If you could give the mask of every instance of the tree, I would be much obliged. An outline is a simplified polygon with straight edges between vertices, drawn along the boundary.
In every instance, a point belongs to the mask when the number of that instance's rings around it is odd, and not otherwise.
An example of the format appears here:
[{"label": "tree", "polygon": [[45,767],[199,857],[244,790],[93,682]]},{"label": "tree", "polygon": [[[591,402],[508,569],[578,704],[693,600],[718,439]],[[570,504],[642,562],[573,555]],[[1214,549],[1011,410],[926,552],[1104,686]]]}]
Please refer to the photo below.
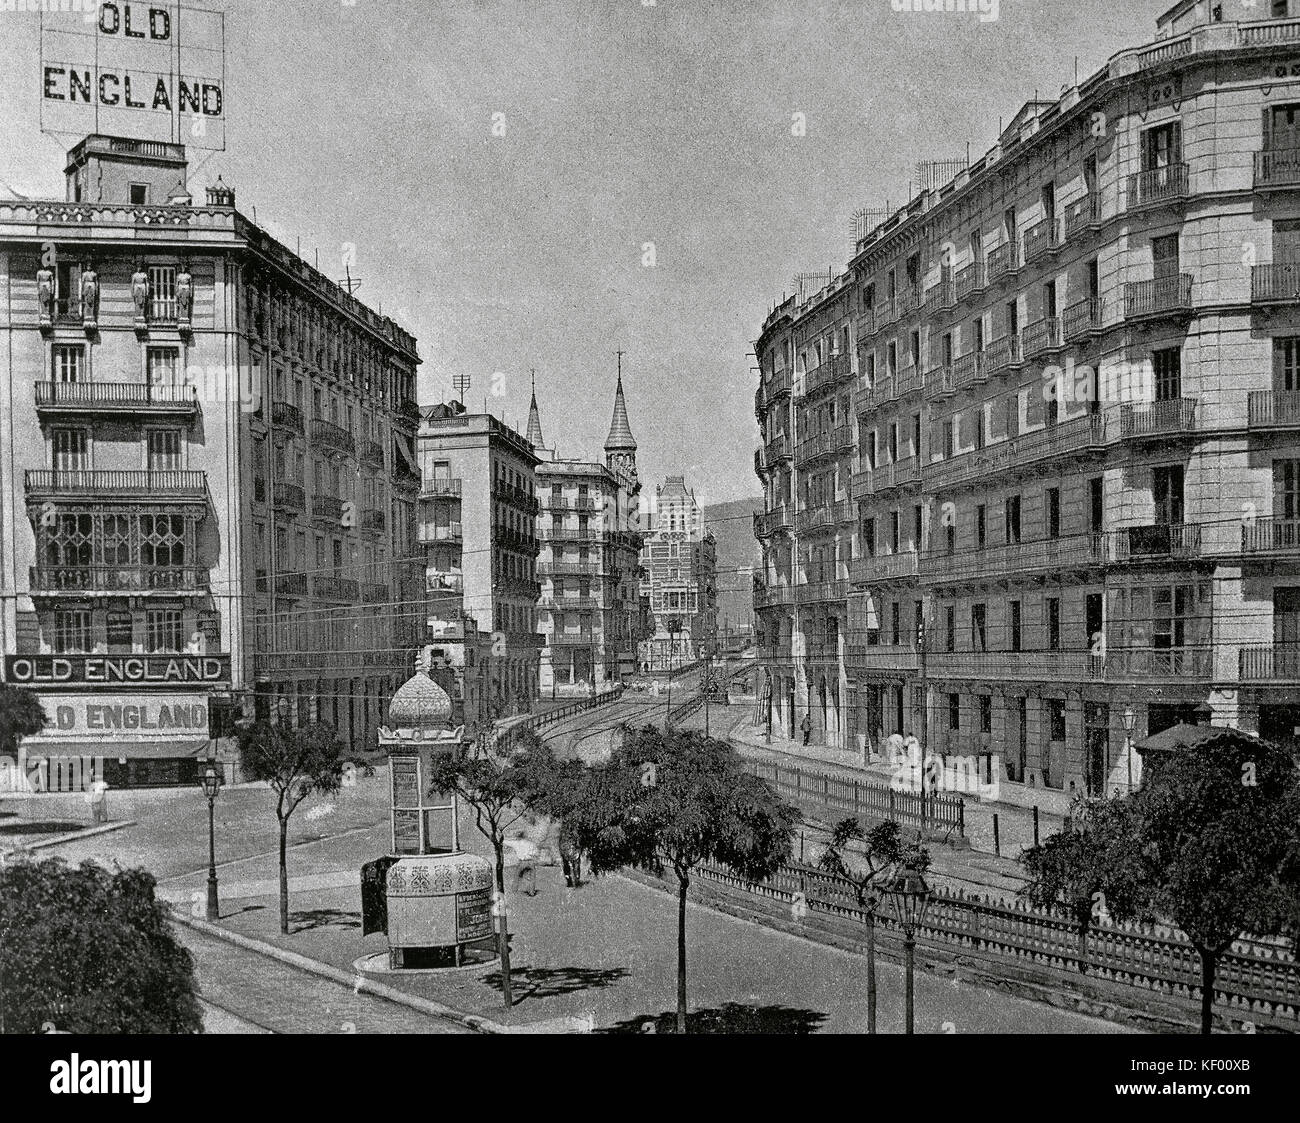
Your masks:
[{"label": "tree", "polygon": [[589,768],[580,805],[572,810],[576,831],[596,875],[632,865],[660,877],[670,865],[678,881],[678,961],[676,1026],[679,1033],[686,1032],[687,991],[686,904],[692,873],[702,863],[720,863],[751,880],[764,880],[789,859],[798,813],[779,798],[766,781],[747,773],[731,745],[693,732],[649,726],[627,732],[623,745],[613,752],[608,762]]},{"label": "tree", "polygon": [[155,879],[144,869],[109,871],[89,861],[73,869],[57,858],[40,861],[21,858],[0,865],[0,1028],[0,1033],[35,1034],[48,1024],[57,1030],[83,1034],[170,1034],[203,1032],[191,954],[173,938],[165,904],[155,900]]},{"label": "tree", "polygon": [[1220,958],[1240,936],[1295,935],[1296,906],[1300,891],[1300,775],[1291,756],[1281,748],[1229,728],[1220,734],[1181,751],[1160,754],[1161,762],[1149,762],[1143,788],[1135,795],[1150,911],[1173,920],[1197,949],[1202,965],[1201,1033],[1211,1033],[1214,986]]},{"label": "tree", "polygon": [[[868,1033],[876,1033],[876,994],[875,919],[882,897],[882,885],[893,871],[905,864],[923,873],[929,868],[930,855],[922,845],[915,844],[905,850],[897,821],[885,821],[866,831],[858,819],[850,817],[840,820],[834,827],[829,841],[818,861],[818,868],[824,872],[852,883],[858,903],[864,914],[867,931],[868,1011]],[[859,850],[850,852],[850,845],[855,842],[862,844]]]},{"label": "tree", "polygon": [[47,717],[36,693],[29,688],[0,683],[0,756],[12,756],[16,761],[19,742],[25,737],[40,733],[46,728]]},{"label": "tree", "polygon": [[494,858],[498,944],[505,1007],[512,1007],[510,952],[504,876],[504,847],[507,831],[530,811],[542,809],[544,792],[557,792],[559,787],[552,778],[560,764],[532,728],[526,727],[497,742],[482,737],[470,752],[458,758],[447,755],[436,756],[429,780],[431,792],[442,794],[454,793],[475,809],[477,829],[492,846]]},{"label": "tree", "polygon": [[281,721],[257,724],[243,733],[240,740],[241,769],[246,777],[267,782],[276,796],[275,810],[279,826],[279,883],[280,931],[288,935],[287,835],[290,817],[305,798],[314,793],[333,794],[340,789],[346,760],[345,749],[333,726],[326,723],[313,723],[294,729]]},{"label": "tree", "polygon": [[1029,879],[1019,892],[1039,909],[1064,909],[1076,925],[1079,943],[1078,963],[1081,974],[1087,971],[1087,935],[1092,922],[1104,913],[1117,918],[1140,915],[1144,909],[1141,886],[1147,875],[1137,835],[1136,803],[1129,799],[1108,800],[1077,797],[1072,803],[1068,827],[1023,852],[1021,859]]}]

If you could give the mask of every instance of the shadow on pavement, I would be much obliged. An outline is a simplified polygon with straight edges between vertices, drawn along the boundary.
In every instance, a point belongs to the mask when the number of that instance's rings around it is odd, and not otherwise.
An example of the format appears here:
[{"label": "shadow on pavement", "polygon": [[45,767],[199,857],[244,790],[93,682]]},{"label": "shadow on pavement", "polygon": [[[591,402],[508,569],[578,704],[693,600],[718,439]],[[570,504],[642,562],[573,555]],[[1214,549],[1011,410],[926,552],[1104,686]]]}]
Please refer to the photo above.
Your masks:
[{"label": "shadow on pavement", "polygon": [[[813,1033],[826,1019],[827,1015],[817,1011],[773,1005],[757,1006],[728,1002],[720,1008],[690,1011],[687,1018],[688,1032],[692,1034],[778,1034],[799,1035]],[[656,1015],[642,1015],[593,1031],[602,1034],[643,1033],[675,1033],[676,1012],[666,1012]]]},{"label": "shadow on pavement", "polygon": [[[601,969],[578,967],[560,967],[554,968],[523,967],[511,970],[512,989],[515,1005],[532,998],[549,998],[585,990],[610,986],[630,974],[626,968]],[[497,971],[484,977],[483,981],[496,990],[501,991],[501,973]]]},{"label": "shadow on pavement", "polygon": [[356,929],[361,927],[361,913],[328,908],[290,913],[289,918],[295,932],[327,927]]},{"label": "shadow on pavement", "polygon": [[7,824],[0,826],[0,836],[55,834],[69,833],[84,830],[88,824],[81,822],[67,822],[49,821],[47,822],[22,822]]}]

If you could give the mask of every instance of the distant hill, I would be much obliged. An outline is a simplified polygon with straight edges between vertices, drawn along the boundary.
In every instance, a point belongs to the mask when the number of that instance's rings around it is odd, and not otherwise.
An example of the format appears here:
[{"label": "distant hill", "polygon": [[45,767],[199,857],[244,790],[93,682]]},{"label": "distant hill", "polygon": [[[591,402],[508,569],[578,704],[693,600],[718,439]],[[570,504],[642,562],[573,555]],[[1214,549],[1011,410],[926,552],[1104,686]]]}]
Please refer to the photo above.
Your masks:
[{"label": "distant hill", "polygon": [[718,624],[720,633],[725,625],[734,631],[742,629],[752,631],[753,619],[752,571],[761,567],[761,550],[753,532],[753,513],[763,511],[763,498],[757,497],[704,507],[703,511],[704,529],[712,532],[717,541],[719,612]]}]

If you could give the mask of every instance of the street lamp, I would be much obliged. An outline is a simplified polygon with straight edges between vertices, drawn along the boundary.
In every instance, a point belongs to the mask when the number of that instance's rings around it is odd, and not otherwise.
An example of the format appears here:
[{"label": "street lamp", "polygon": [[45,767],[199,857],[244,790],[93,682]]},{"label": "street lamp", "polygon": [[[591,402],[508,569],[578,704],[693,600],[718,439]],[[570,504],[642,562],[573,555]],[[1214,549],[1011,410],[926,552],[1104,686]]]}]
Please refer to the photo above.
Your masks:
[{"label": "street lamp", "polygon": [[1133,736],[1136,720],[1136,715],[1133,707],[1130,703],[1125,708],[1121,716],[1121,721],[1125,734],[1125,744],[1127,771],[1128,793],[1132,794],[1133,784],[1133,770],[1132,765],[1133,743]]},{"label": "street lamp", "polygon": [[216,759],[210,759],[206,764],[199,781],[202,792],[208,801],[209,811],[209,867],[207,883],[206,918],[209,922],[219,920],[218,886],[215,862],[215,845],[214,814],[215,802],[223,782],[222,774]]},{"label": "street lamp", "polygon": [[898,873],[884,888],[889,897],[895,916],[905,935],[906,1005],[906,1034],[914,1034],[914,980],[915,932],[923,922],[930,897],[930,890],[921,873],[909,866]]}]

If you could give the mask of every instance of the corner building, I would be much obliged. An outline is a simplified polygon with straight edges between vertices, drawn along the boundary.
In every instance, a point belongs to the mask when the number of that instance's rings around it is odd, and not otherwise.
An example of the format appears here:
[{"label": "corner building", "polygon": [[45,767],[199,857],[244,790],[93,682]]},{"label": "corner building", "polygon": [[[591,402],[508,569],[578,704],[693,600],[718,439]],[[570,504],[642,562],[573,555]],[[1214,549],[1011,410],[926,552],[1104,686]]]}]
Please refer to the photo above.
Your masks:
[{"label": "corner building", "polygon": [[777,727],[790,736],[810,713],[817,741],[878,753],[887,735],[926,732],[931,753],[976,759],[982,779],[999,779],[1003,799],[1064,806],[1072,793],[1112,794],[1141,779],[1125,741],[1130,714],[1133,740],[1186,719],[1236,726],[1295,747],[1300,706],[1300,254],[1300,24],[1284,3],[1259,5],[1258,18],[1223,23],[1219,6],[1183,3],[1161,16],[1155,43],[1125,51],[1058,101],[1025,104],[988,154],[865,234],[847,271],[814,294],[786,299],[770,313],[756,347],[762,371],[756,406],[765,444],[755,460],[768,497],[755,526],[767,559],[755,591]]},{"label": "corner building", "polygon": [[0,201],[0,359],[6,371],[0,399],[0,634],[6,681],[34,685],[50,718],[50,729],[24,746],[30,757],[100,757],[110,786],[187,783],[214,746],[229,762],[236,717],[332,722],[355,750],[373,745],[384,700],[407,675],[422,641],[423,562],[414,556],[414,512],[420,481],[414,452],[416,344],[412,336],[368,308],[236,211],[234,192],[218,178],[198,204],[188,191],[185,146],[92,135],[68,153],[65,201]]}]

